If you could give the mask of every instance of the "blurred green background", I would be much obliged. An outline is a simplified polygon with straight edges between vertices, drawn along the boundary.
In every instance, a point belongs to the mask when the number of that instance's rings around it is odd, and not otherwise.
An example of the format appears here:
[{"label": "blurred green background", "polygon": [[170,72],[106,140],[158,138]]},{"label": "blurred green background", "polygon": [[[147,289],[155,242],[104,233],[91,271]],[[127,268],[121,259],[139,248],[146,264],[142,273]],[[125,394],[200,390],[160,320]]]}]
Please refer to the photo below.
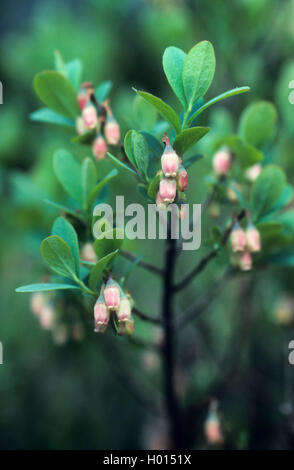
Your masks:
[{"label": "blurred green background", "polygon": [[[146,395],[149,403],[155,402],[161,381],[160,365],[152,352],[142,353],[141,348],[116,338],[111,334],[95,336],[90,325],[84,341],[55,345],[51,334],[41,329],[30,311],[28,295],[13,293],[16,286],[38,281],[45,271],[39,252],[40,241],[49,233],[57,211],[43,203],[43,199],[63,200],[65,196],[53,173],[52,154],[60,145],[77,152],[67,132],[56,127],[29,121],[28,114],[41,106],[32,89],[33,76],[40,70],[53,68],[53,51],[59,50],[67,62],[79,56],[84,62],[83,79],[96,82],[111,79],[114,85],[111,95],[111,104],[124,132],[128,127],[127,117],[134,98],[131,86],[147,90],[175,105],[162,70],[161,59],[165,46],[174,45],[188,51],[197,41],[209,39],[215,47],[217,66],[210,97],[236,86],[250,85],[252,92],[233,98],[205,113],[201,119],[203,125],[211,124],[214,128],[201,147],[208,157],[191,169],[188,196],[195,202],[200,202],[206,189],[201,177],[211,168],[212,141],[219,129],[231,132],[246,104],[260,98],[275,102],[279,117],[278,135],[268,157],[283,167],[290,183],[294,183],[294,107],[289,104],[289,82],[294,79],[294,0],[238,0],[231,2],[199,0],[139,0],[31,1],[2,1],[0,20],[1,41],[0,62],[4,101],[0,107],[1,291],[0,339],[4,350],[4,364],[0,366],[0,449],[112,449],[153,448],[163,446],[166,438],[166,426],[163,416],[157,415],[130,390],[132,384]],[[282,326],[275,316],[276,304],[286,296],[293,296],[293,269],[275,270],[254,273],[249,282],[234,280],[228,283],[203,317],[181,335],[191,344],[189,351],[182,347],[182,361],[191,356],[196,357],[196,362],[184,367],[178,383],[184,388],[185,402],[195,404],[196,412],[189,447],[204,448],[203,424],[207,410],[207,391],[219,376],[222,383],[217,390],[226,436],[225,448],[294,448],[293,371],[287,360],[287,344],[294,336],[293,317]],[[138,268],[139,276],[132,273],[129,279],[129,289],[136,293],[137,306],[153,315],[160,314],[160,284],[157,279]],[[212,282],[224,260],[218,260],[178,301],[178,310],[184,308]],[[129,242],[128,247],[152,262],[162,264],[163,245],[153,242]],[[121,173],[111,187],[111,194],[125,194],[127,200],[143,201],[133,184],[133,178]],[[196,262],[200,253],[184,255],[178,270],[178,277]],[[154,339],[158,333],[136,319],[136,330],[141,337]],[[112,166],[108,161],[101,164],[102,174]],[[222,381],[224,368],[230,371]]]}]

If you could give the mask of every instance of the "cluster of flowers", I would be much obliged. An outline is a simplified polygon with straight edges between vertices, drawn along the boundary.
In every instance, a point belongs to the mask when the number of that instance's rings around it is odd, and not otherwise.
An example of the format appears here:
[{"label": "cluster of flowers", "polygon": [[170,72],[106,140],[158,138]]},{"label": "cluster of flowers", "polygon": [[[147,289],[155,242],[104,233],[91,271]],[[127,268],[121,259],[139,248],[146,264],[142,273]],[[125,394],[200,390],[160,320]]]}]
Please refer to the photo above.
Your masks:
[{"label": "cluster of flowers", "polygon": [[100,104],[96,100],[92,83],[90,82],[84,82],[81,86],[77,98],[79,107],[81,110],[81,116],[78,117],[76,123],[76,127],[78,135],[81,135],[87,132],[96,130],[96,136],[93,142],[92,147],[93,153],[97,160],[101,160],[106,156],[107,150],[107,144],[112,145],[118,145],[120,138],[120,129],[116,120],[114,119],[112,111],[107,101]]},{"label": "cluster of flowers", "polygon": [[181,159],[172,147],[168,138],[165,134],[162,140],[165,144],[165,149],[161,157],[162,178],[159,185],[159,190],[156,197],[156,205],[161,208],[166,208],[168,204],[173,202],[176,196],[177,190],[181,192],[185,192],[188,186],[188,177],[187,172],[183,165]]},{"label": "cluster of flowers", "polygon": [[134,321],[131,312],[133,304],[132,299],[128,293],[123,292],[119,284],[110,276],[105,285],[102,286],[100,294],[94,307],[94,331],[103,333],[106,329],[110,319],[111,312],[115,312],[115,324],[117,328],[118,334],[122,335],[125,334],[132,334],[134,330]]},{"label": "cluster of flowers", "polygon": [[252,266],[252,253],[258,253],[261,249],[260,233],[251,221],[249,223],[245,231],[243,229],[237,221],[234,224],[230,237],[231,244],[232,250],[235,256],[232,262],[239,267],[243,271],[247,271],[251,270]]},{"label": "cluster of flowers", "polygon": [[[232,153],[228,148],[224,147],[215,153],[213,157],[213,168],[215,173],[220,176],[227,175],[232,165]],[[251,182],[255,181],[261,172],[263,167],[257,163],[247,169],[245,173],[246,178]]]},{"label": "cluster of flowers", "polygon": [[53,339],[55,343],[61,345],[67,342],[70,338],[76,341],[81,341],[84,337],[84,329],[81,323],[76,321],[70,326],[60,321],[58,313],[58,309],[55,304],[54,298],[47,293],[45,294],[41,292],[34,292],[31,297],[31,311],[38,318],[42,329],[52,331]]}]

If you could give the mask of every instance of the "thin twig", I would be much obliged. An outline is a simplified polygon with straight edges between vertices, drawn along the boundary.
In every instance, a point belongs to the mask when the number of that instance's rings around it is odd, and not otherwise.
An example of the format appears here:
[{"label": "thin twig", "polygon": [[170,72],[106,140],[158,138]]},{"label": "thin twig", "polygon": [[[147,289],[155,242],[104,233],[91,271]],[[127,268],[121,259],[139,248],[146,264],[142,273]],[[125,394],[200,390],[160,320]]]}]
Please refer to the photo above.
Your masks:
[{"label": "thin twig", "polygon": [[[162,276],[163,274],[163,270],[147,262],[141,260],[141,261],[138,262],[137,265],[142,267],[142,268],[146,269],[155,274],[158,275]],[[136,255],[124,250],[120,250],[120,254],[130,261],[134,261],[137,259]]]},{"label": "thin twig", "polygon": [[143,320],[153,324],[162,325],[163,321],[159,318],[150,317],[150,316],[142,312],[138,309],[135,307],[133,307],[132,312],[132,313],[136,315]]},{"label": "thin twig", "polygon": [[243,219],[247,211],[243,210],[234,218],[229,227],[225,230],[218,246],[212,249],[206,256],[202,258],[193,270],[180,282],[174,286],[175,293],[186,287],[194,278],[196,276],[203,271],[203,270],[210,261],[216,257],[220,250],[226,243],[231,233],[235,220],[239,220],[239,221]]}]

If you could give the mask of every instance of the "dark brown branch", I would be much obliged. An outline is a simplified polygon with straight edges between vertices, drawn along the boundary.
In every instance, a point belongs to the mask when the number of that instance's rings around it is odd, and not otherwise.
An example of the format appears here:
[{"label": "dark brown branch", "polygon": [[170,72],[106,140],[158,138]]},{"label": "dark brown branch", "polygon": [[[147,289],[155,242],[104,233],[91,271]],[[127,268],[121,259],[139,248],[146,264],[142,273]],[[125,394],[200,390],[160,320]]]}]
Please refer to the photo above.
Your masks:
[{"label": "dark brown branch", "polygon": [[173,288],[177,292],[184,288],[200,273],[201,273],[208,263],[217,256],[220,250],[226,243],[231,233],[235,220],[239,221],[243,219],[247,211],[243,210],[234,218],[229,227],[225,231],[218,246],[210,251],[206,256],[202,258],[193,270],[180,282]]},{"label": "dark brown branch", "polygon": [[[137,265],[157,275],[163,276],[163,271],[159,268],[147,262],[141,260],[141,261],[138,262]],[[133,254],[124,250],[120,250],[120,254],[130,261],[136,261],[137,257]]]},{"label": "dark brown branch", "polygon": [[132,312],[132,313],[136,315],[143,320],[153,324],[162,325],[162,320],[158,318],[151,317],[148,315],[142,312],[135,307],[133,307]]}]

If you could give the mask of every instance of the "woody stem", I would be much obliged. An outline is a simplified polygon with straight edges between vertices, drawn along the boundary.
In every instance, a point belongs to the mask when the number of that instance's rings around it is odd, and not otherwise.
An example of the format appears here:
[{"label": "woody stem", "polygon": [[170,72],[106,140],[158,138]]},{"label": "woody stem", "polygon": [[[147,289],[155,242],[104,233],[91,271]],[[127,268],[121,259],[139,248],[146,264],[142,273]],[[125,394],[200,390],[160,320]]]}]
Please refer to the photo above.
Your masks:
[{"label": "woody stem", "polygon": [[168,238],[166,244],[164,279],[163,296],[162,302],[163,320],[164,342],[162,351],[162,355],[164,382],[164,392],[166,409],[172,448],[174,449],[181,448],[181,418],[179,405],[176,393],[175,380],[175,334],[173,318],[173,298],[174,294],[173,287],[173,279],[176,257],[176,240],[171,238],[171,227],[169,220],[168,233]]}]

